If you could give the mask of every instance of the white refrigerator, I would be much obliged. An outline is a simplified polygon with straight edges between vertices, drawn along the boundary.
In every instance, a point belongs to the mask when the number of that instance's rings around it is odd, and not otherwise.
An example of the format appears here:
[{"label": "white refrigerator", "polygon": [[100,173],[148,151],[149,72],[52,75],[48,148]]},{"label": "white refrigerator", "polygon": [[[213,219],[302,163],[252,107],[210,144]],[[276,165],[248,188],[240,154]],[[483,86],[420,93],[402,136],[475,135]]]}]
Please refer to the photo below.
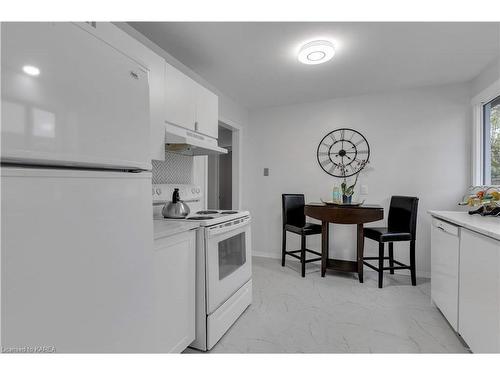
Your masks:
[{"label": "white refrigerator", "polygon": [[155,305],[154,269],[149,138],[149,103],[148,72],[135,61],[73,23],[2,23],[1,38],[1,163],[1,338],[3,352],[161,352],[163,338],[158,335],[161,319]]}]

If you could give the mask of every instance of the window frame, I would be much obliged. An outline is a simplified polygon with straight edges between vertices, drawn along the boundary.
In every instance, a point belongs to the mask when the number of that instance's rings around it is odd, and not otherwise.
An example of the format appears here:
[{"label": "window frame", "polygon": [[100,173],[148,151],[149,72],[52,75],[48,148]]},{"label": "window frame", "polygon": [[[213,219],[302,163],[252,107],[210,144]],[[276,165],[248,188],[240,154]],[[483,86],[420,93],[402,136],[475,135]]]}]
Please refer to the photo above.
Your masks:
[{"label": "window frame", "polygon": [[500,96],[500,80],[498,80],[475,96],[471,101],[473,109],[472,149],[472,186],[484,186],[485,176],[485,141],[486,143],[484,127],[484,106],[499,96]]}]

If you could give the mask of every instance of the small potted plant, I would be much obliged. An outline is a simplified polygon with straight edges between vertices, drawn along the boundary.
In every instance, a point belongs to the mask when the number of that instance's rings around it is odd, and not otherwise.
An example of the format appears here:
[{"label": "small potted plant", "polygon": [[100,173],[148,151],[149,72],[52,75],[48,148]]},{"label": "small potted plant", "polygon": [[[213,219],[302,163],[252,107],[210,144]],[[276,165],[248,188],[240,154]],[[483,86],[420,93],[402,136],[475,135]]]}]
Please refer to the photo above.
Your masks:
[{"label": "small potted plant", "polygon": [[355,180],[353,184],[349,186],[347,186],[347,181],[344,177],[344,182],[342,182],[341,187],[342,195],[342,199],[344,204],[351,204],[352,202],[352,196],[354,192],[354,189],[356,185],[358,178],[359,174],[356,174],[356,176]]}]

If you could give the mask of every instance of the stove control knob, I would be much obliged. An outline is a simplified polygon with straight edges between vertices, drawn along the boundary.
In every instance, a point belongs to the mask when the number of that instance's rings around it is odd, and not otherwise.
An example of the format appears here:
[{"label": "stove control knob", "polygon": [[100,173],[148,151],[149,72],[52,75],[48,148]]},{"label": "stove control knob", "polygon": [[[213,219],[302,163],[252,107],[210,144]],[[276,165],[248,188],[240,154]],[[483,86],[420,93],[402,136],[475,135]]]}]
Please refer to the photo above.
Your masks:
[{"label": "stove control knob", "polygon": [[199,194],[201,190],[199,189],[201,188],[197,188],[196,190],[196,194],[197,192]]},{"label": "stove control knob", "polygon": [[162,192],[160,188],[157,188],[156,191],[157,195],[161,195]]}]

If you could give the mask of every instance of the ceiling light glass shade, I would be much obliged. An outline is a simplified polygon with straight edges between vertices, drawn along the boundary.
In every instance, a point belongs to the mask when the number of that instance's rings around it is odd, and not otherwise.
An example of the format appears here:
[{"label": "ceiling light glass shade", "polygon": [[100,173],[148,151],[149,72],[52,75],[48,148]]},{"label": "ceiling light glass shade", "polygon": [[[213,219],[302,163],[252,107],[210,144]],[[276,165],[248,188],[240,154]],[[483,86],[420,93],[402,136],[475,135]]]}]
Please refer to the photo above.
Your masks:
[{"label": "ceiling light glass shade", "polygon": [[310,42],[302,46],[298,54],[298,59],[301,63],[311,65],[316,64],[320,64],[328,61],[334,56],[335,52],[334,46],[331,42],[323,40],[319,40],[317,41]]},{"label": "ceiling light glass shade", "polygon": [[40,73],[40,69],[34,66],[26,65],[27,66],[23,66],[23,68],[22,68],[24,72],[25,73],[32,76],[38,76]]}]

